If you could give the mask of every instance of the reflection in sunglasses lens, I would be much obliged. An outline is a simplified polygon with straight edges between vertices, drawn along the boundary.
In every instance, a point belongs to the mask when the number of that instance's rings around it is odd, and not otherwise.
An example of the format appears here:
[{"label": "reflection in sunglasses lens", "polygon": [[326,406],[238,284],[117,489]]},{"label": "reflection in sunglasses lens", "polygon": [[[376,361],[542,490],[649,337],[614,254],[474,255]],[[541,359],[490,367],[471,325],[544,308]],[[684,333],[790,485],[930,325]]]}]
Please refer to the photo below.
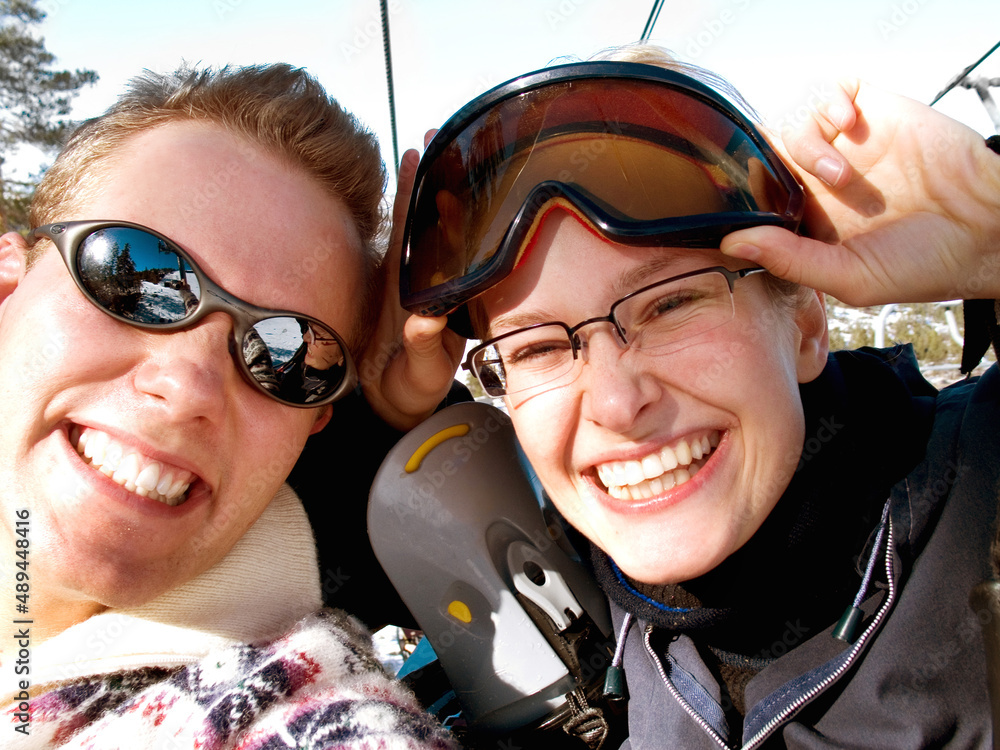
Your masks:
[{"label": "reflection in sunglasses lens", "polygon": [[197,305],[201,287],[190,267],[183,258],[169,249],[165,243],[149,233],[130,228],[114,227],[93,232],[82,242],[77,259],[78,269],[86,287],[102,306],[120,316],[143,323],[169,323],[185,319]]},{"label": "reflection in sunglasses lens", "polygon": [[338,386],[345,374],[343,353],[333,333],[305,320],[293,317],[274,317],[257,322],[248,332],[243,343],[243,356],[255,380],[265,389],[288,401],[305,404],[322,398]]},{"label": "reflection in sunglasses lens", "polygon": [[279,368],[290,362],[303,345],[303,339],[298,318],[292,317],[273,317],[257,322],[246,337],[257,336],[263,343],[267,349],[274,367]]}]

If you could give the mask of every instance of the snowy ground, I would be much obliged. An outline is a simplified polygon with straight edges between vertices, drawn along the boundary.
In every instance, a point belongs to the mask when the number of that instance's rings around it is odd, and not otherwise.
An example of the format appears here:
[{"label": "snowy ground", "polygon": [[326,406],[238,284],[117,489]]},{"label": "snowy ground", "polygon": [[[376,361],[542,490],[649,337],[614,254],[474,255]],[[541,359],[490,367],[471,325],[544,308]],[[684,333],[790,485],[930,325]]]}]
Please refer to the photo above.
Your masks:
[{"label": "snowy ground", "polygon": [[[925,305],[911,305],[903,304],[872,308],[853,308],[831,300],[828,303],[828,323],[832,339],[838,332],[849,349],[852,344],[852,335],[856,341],[862,331],[868,332],[868,345],[890,346],[896,343],[908,343],[907,335],[900,335],[897,330],[904,318],[923,315],[927,327],[935,331],[950,349],[950,355],[933,361],[925,360],[916,346],[920,366],[925,377],[939,389],[963,377],[959,370],[962,342],[961,301]],[[974,374],[978,374],[996,360],[990,350]]]}]

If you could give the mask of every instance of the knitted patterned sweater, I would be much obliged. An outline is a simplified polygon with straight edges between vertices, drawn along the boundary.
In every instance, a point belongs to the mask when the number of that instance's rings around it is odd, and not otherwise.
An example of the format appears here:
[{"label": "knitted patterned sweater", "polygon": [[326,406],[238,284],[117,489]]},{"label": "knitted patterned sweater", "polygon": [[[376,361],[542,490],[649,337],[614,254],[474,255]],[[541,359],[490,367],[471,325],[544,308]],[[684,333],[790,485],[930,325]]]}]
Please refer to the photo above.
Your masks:
[{"label": "knitted patterned sweater", "polygon": [[221,562],[199,577],[145,605],[129,610],[107,610],[32,648],[29,696],[25,702],[9,662],[0,666],[0,698],[5,705],[0,746],[15,748],[143,749],[274,750],[454,748],[448,736],[401,685],[387,675],[375,657],[369,635],[356,620],[337,610],[321,610],[318,570],[311,530],[298,498],[286,486],[274,499],[258,521]]}]

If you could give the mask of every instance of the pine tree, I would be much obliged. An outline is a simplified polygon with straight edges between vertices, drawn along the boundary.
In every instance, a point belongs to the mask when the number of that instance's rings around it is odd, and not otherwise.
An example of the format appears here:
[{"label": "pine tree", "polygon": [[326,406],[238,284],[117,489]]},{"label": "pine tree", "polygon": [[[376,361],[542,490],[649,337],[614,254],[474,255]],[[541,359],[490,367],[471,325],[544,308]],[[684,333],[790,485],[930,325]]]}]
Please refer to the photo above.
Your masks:
[{"label": "pine tree", "polygon": [[116,273],[121,277],[127,278],[131,281],[136,275],[136,267],[131,255],[131,248],[129,243],[126,243],[120,254],[118,255],[116,263]]},{"label": "pine tree", "polygon": [[0,0],[0,228],[27,228],[27,206],[34,188],[34,184],[4,179],[2,169],[5,161],[20,145],[31,145],[47,153],[56,152],[74,125],[68,118],[71,101],[83,86],[94,83],[98,75],[92,70],[53,70],[55,56],[47,51],[43,39],[32,32],[45,17],[36,0]]}]

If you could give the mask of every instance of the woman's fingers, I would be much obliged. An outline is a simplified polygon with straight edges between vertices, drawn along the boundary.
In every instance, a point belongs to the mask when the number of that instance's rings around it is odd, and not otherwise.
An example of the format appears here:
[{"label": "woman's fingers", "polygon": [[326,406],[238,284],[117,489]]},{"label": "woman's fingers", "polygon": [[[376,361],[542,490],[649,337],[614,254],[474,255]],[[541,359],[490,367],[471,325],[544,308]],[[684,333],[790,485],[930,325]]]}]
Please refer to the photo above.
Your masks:
[{"label": "woman's fingers", "polygon": [[784,147],[796,166],[802,171],[820,180],[828,187],[837,188],[844,186],[850,181],[852,174],[850,162],[833,144],[834,140],[845,133],[849,139],[852,130],[858,125],[858,114],[854,100],[858,92],[858,81],[845,81],[833,87],[833,95],[820,104],[815,112],[800,127],[782,132]]}]

